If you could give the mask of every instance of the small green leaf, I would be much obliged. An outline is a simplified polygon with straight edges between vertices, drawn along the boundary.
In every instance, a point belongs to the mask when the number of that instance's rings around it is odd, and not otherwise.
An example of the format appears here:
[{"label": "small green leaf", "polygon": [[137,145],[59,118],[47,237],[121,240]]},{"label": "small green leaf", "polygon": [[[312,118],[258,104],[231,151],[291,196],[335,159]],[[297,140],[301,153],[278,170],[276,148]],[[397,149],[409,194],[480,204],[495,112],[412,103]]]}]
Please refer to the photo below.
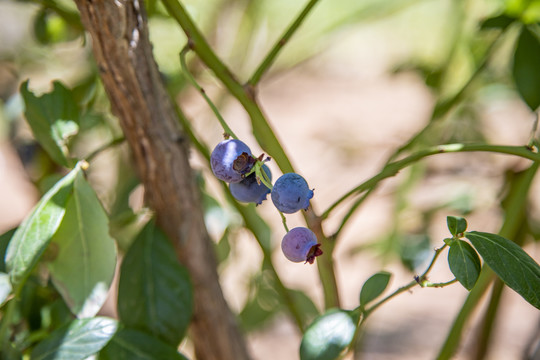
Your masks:
[{"label": "small green leaf", "polygon": [[392,235],[393,237],[397,237],[397,241],[399,242],[399,254],[402,264],[408,269],[413,272],[422,264],[423,264],[432,253],[432,247],[430,239],[426,234],[405,234],[400,236]]},{"label": "small green leaf", "polygon": [[110,341],[102,350],[99,355],[99,360],[161,360],[165,359],[176,360],[188,360],[184,356],[177,351],[176,348],[144,332],[126,328],[118,331]]},{"label": "small green leaf", "polygon": [[221,238],[214,248],[216,256],[217,263],[220,264],[227,259],[230,253],[231,249],[231,247],[229,241],[229,237],[230,229],[228,226],[223,233],[222,237]]},{"label": "small green leaf", "polygon": [[99,317],[85,319],[76,319],[63,327],[54,331],[44,340],[37,345],[32,352],[31,357],[32,360],[72,360],[85,359],[101,350],[113,336],[117,329],[117,321],[111,318]]},{"label": "small green leaf", "polygon": [[513,242],[501,236],[494,234],[479,232],[467,232],[466,236],[484,260],[501,279],[507,285],[523,297],[524,299],[540,310],[540,266],[523,249]]},{"label": "small green leaf", "polygon": [[447,226],[450,232],[453,236],[459,236],[457,235],[463,233],[466,231],[467,227],[467,222],[464,218],[460,217],[451,216],[447,216]]},{"label": "small green leaf", "polygon": [[540,106],[540,65],[540,41],[536,35],[526,27],[523,27],[519,37],[514,55],[513,70],[513,76],[519,94],[533,112]]},{"label": "small green leaf", "polygon": [[480,28],[483,29],[499,29],[503,30],[513,23],[516,19],[505,14],[504,14],[493,17],[491,17],[487,19],[482,22]]},{"label": "small green leaf", "polygon": [[382,271],[371,276],[364,284],[361,290],[360,295],[360,306],[364,307],[383,293],[387,286],[389,282],[391,277],[391,273]]},{"label": "small green leaf", "polygon": [[10,294],[12,290],[12,288],[11,284],[9,280],[9,275],[6,273],[0,272],[0,307],[2,306]]},{"label": "small green leaf", "polygon": [[80,164],[77,164],[75,168],[54,185],[42,198],[31,213],[26,217],[13,236],[7,248],[5,262],[13,285],[17,285],[23,282],[27,277],[40,258],[47,247],[52,237],[57,230],[65,214],[65,206],[72,189],[74,180],[77,174],[80,170]]},{"label": "small green leaf", "polygon": [[124,258],[121,268],[118,298],[118,313],[124,324],[130,327],[142,329],[174,346],[178,345],[184,335],[191,318],[193,302],[192,297],[192,288],[187,270],[180,265],[175,255],[175,251],[165,234],[150,221],[134,241]]},{"label": "small green leaf", "polygon": [[300,347],[300,360],[330,360],[337,359],[350,344],[354,336],[357,326],[358,317],[354,312],[338,309],[331,309],[316,319],[309,327],[306,331],[302,339]]},{"label": "small green leaf", "polygon": [[481,265],[478,255],[472,246],[462,240],[455,240],[450,245],[450,249],[448,255],[448,261],[450,269],[459,282],[468,290],[472,289],[476,282],[480,273]]},{"label": "small green leaf", "polygon": [[35,36],[39,43],[44,44],[48,44],[50,41],[50,37],[47,31],[47,9],[41,9],[36,15],[33,26],[34,37]]},{"label": "small green leaf", "polygon": [[108,290],[114,275],[117,256],[115,242],[109,235],[108,218],[101,204],[94,191],[87,182],[82,173],[78,173],[74,182],[74,192],[66,206],[66,213],[50,245],[54,258],[48,265],[50,270],[53,283],[58,290],[73,313],[80,318],[94,316],[100,309],[107,297]]},{"label": "small green leaf", "polygon": [[25,115],[35,137],[55,162],[64,166],[68,166],[68,159],[67,140],[78,131],[78,126],[80,111],[76,103],[70,90],[56,80],[53,84],[53,90],[39,97],[34,95],[28,88],[28,80],[21,84],[20,91],[25,104]]}]

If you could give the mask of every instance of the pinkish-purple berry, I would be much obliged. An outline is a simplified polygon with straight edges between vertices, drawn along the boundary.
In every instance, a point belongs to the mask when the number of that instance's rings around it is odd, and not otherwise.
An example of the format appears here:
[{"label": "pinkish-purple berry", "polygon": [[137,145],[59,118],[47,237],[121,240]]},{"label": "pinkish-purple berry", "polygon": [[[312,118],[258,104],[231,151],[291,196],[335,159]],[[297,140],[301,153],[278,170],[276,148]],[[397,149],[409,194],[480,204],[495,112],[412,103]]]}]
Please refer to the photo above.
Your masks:
[{"label": "pinkish-purple berry", "polygon": [[310,229],[303,227],[298,227],[290,230],[283,238],[281,245],[282,251],[287,259],[293,262],[303,262],[312,264],[315,258],[323,253],[320,247],[321,244],[317,242],[316,236]]}]

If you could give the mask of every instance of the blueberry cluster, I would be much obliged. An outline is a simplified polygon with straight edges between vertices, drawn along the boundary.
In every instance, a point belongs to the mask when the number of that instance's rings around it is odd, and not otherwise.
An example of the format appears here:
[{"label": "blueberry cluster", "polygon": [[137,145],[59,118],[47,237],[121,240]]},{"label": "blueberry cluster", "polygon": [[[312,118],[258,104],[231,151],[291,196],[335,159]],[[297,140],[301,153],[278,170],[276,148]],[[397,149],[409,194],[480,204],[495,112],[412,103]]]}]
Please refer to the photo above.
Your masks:
[{"label": "blueberry cluster", "polygon": [[[287,173],[278,178],[274,185],[271,184],[272,176],[270,169],[263,163],[262,156],[258,158],[253,156],[249,147],[242,141],[235,139],[226,139],[218,144],[213,150],[210,160],[212,171],[217,178],[228,183],[231,194],[240,202],[260,204],[265,200],[270,192],[273,204],[281,213],[292,214],[302,209],[306,211],[314,194],[303,177],[295,173]],[[297,227],[287,232],[282,241],[281,247],[286,258],[294,262],[303,262],[312,264],[316,256],[322,255],[322,251],[315,235],[311,230],[303,227]]]}]

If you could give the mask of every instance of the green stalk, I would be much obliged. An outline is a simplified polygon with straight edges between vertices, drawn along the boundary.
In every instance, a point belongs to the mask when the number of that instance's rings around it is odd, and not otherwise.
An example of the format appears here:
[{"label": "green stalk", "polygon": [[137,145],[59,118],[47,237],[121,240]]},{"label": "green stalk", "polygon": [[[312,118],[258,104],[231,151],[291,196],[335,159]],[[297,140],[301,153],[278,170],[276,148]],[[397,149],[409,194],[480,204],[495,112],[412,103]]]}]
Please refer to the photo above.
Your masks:
[{"label": "green stalk", "polygon": [[481,327],[478,332],[476,348],[472,359],[479,360],[485,359],[490,341],[496,318],[497,312],[504,287],[504,283],[498,278],[494,278],[493,285],[488,306],[485,312]]},{"label": "green stalk", "polygon": [[448,360],[452,359],[460,344],[462,332],[467,322],[479,303],[495,276],[492,270],[487,265],[483,265],[481,272],[476,284],[467,297],[460,311],[455,319],[444,343],[437,357],[437,360]]},{"label": "green stalk", "polygon": [[320,217],[325,220],[335,208],[350,197],[359,193],[372,189],[382,180],[396,175],[399,171],[416,162],[422,159],[433,155],[445,153],[472,152],[490,152],[517,156],[529,159],[539,163],[540,159],[540,154],[525,146],[510,146],[482,144],[447,144],[428,148],[420,151],[400,160],[386,164],[382,170],[376,175],[357,186],[345,194],[330,206]]},{"label": "green stalk", "polygon": [[270,68],[286,43],[289,41],[292,36],[303,22],[312,9],[317,3],[320,0],[310,0],[300,14],[298,15],[290,26],[282,35],[269,52],[265,57],[259,66],[251,77],[247,83],[248,86],[253,87],[257,85],[266,71]]},{"label": "green stalk", "polygon": [[250,117],[253,129],[253,134],[263,149],[272,156],[280,168],[285,173],[295,171],[291,163],[256,101],[253,88],[242,86],[233,74],[221,60],[217,56],[212,49],[181,3],[176,0],[161,0],[167,10],[183,29],[190,43],[190,47],[223,84],[227,89],[242,105]]}]

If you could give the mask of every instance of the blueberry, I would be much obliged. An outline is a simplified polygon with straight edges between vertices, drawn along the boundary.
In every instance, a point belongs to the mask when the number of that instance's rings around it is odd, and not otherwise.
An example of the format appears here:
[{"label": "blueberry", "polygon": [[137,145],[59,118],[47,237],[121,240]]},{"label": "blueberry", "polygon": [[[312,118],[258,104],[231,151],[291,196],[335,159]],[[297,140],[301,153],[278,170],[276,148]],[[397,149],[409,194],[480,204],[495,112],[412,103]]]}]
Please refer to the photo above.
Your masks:
[{"label": "blueberry", "polygon": [[254,162],[251,151],[247,145],[241,141],[236,139],[228,139],[219,143],[212,152],[211,157],[211,168],[215,176],[219,179],[229,183],[234,183],[239,182],[243,179],[242,175],[250,170]]},{"label": "blueberry", "polygon": [[309,189],[308,185],[303,177],[295,173],[288,173],[281,176],[274,185],[271,195],[272,200],[277,209],[282,212],[288,214],[293,213],[301,209],[307,209],[309,205],[309,201],[313,196],[313,191]]},{"label": "blueberry", "polygon": [[[241,181],[237,183],[231,183],[229,186],[231,193],[238,201],[247,203],[252,202],[260,205],[264,199],[266,201],[267,194],[270,193],[270,189],[261,182],[260,185],[257,181],[255,172],[254,172]],[[261,169],[265,172],[270,181],[272,177],[270,169],[265,165],[263,165]]]},{"label": "blueberry", "polygon": [[283,238],[281,245],[282,251],[287,259],[293,262],[308,262],[312,264],[315,258],[323,253],[318,242],[315,234],[310,229],[303,227],[297,227],[289,231]]}]

